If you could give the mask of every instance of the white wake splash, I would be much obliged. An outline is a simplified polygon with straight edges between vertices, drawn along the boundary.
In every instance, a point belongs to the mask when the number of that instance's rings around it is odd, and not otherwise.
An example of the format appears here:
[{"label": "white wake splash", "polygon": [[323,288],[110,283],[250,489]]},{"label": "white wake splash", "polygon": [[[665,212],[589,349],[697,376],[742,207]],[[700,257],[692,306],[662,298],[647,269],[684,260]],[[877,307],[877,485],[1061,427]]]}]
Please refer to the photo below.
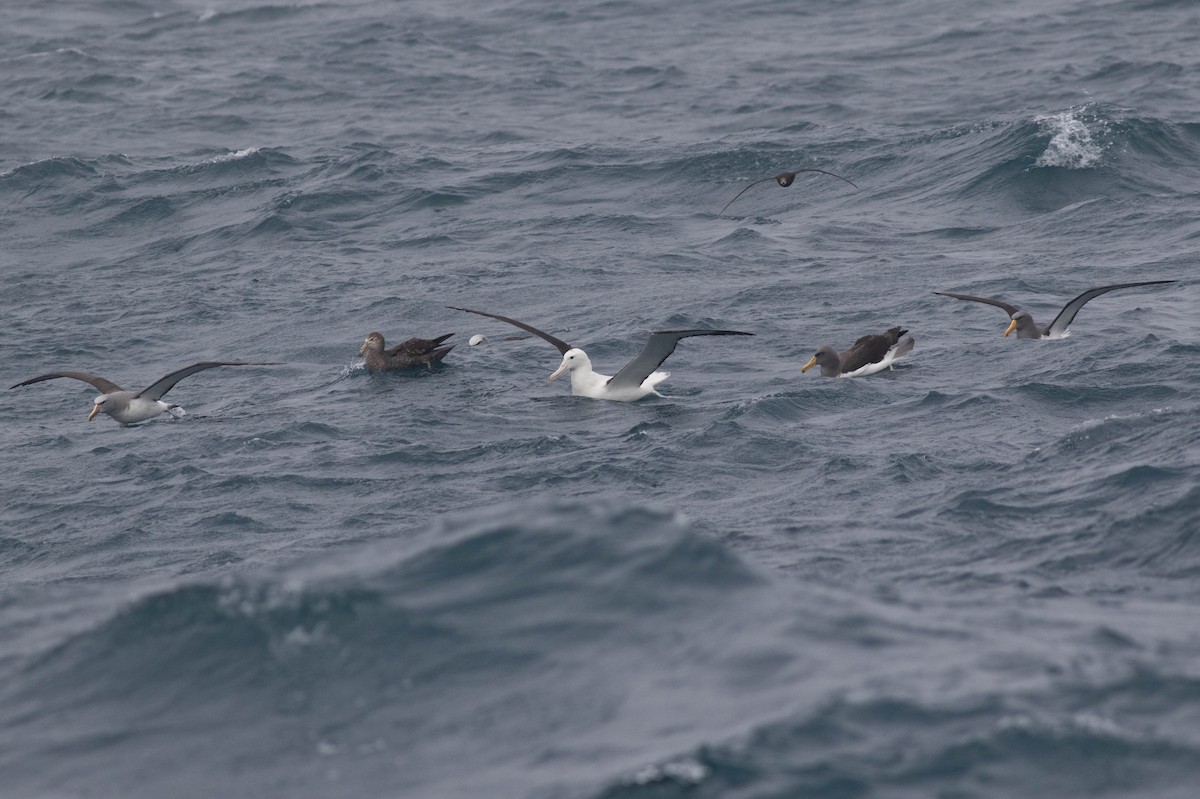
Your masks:
[{"label": "white wake splash", "polygon": [[1045,149],[1034,164],[1038,167],[1058,167],[1070,169],[1079,169],[1092,167],[1100,163],[1104,154],[1109,125],[1106,121],[1076,108],[1062,113],[1036,117],[1035,121],[1039,123],[1043,133],[1051,137]]}]

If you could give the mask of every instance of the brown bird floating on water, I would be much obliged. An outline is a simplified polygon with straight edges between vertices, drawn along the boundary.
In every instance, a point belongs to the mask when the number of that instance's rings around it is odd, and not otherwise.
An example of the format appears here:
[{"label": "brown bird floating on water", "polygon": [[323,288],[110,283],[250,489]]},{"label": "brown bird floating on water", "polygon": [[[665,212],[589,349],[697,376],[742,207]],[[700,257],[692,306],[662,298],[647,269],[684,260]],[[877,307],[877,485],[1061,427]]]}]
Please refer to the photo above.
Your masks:
[{"label": "brown bird floating on water", "polygon": [[440,346],[442,342],[454,334],[446,334],[433,339],[412,338],[386,351],[383,334],[372,332],[365,339],[357,354],[365,359],[367,369],[372,373],[391,370],[416,368],[424,365],[432,372],[434,363],[440,362],[456,345]]},{"label": "brown bird floating on water", "polygon": [[801,369],[802,373],[815,366],[820,366],[822,377],[854,376],[863,376],[877,372],[891,366],[894,361],[911,351],[916,344],[912,336],[900,340],[908,331],[898,325],[880,334],[873,334],[860,337],[849,350],[840,354],[831,346],[823,346],[816,353]]},{"label": "brown bird floating on water", "polygon": [[858,189],[859,187],[851,181],[837,174],[816,168],[804,168],[793,171],[786,171],[774,176],[756,180],[745,187],[732,199],[722,209],[718,216],[723,215],[726,209],[743,194],[751,188],[759,184],[773,180],[777,182],[779,186],[786,188],[792,184],[799,173],[806,172],[815,172],[831,176],[843,181]]},{"label": "brown bird floating on water", "polygon": [[1004,333],[1005,338],[1015,330],[1019,339],[1064,338],[1067,334],[1068,328],[1084,305],[1092,299],[1113,290],[1142,286],[1175,283],[1175,280],[1156,280],[1116,284],[1093,287],[1068,302],[1050,324],[1042,326],[1037,325],[1030,314],[1017,306],[998,300],[969,295],[947,292],[933,292],[938,295],[996,306],[1008,313],[1011,321]]},{"label": "brown bird floating on water", "polygon": [[175,415],[183,415],[180,406],[164,402],[161,398],[181,380],[200,371],[225,366],[275,365],[274,362],[199,362],[165,375],[141,391],[127,391],[105,378],[81,372],[67,371],[53,372],[35,377],[10,387],[15,388],[57,378],[70,378],[89,383],[102,392],[95,400],[87,421],[92,421],[98,413],[106,413],[124,426],[147,420],[167,411]]}]

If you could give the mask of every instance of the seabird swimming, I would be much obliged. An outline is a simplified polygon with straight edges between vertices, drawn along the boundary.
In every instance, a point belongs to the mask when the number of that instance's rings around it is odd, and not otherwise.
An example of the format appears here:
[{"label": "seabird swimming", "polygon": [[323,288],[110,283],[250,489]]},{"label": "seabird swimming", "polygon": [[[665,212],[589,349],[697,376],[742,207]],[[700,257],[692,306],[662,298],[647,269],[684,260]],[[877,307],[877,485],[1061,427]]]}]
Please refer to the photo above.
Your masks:
[{"label": "seabird swimming", "polygon": [[994,299],[948,292],[933,292],[937,294],[963,300],[989,304],[1003,309],[1010,317],[1011,321],[1004,333],[1005,338],[1016,329],[1018,339],[1061,338],[1065,336],[1070,325],[1083,306],[1092,299],[1112,290],[1142,286],[1175,283],[1175,280],[1154,280],[1093,287],[1068,302],[1049,325],[1041,326],[1037,325],[1030,314],[1017,306]]},{"label": "seabird swimming", "polygon": [[722,215],[729,206],[751,188],[761,183],[774,180],[782,187],[786,188],[792,184],[799,173],[806,172],[815,172],[831,176],[843,181],[858,189],[857,185],[842,176],[817,168],[804,168],[793,171],[786,171],[774,176],[764,178],[754,181],[741,190],[735,197],[728,202],[718,215]]},{"label": "seabird swimming", "polygon": [[647,342],[638,355],[615,375],[611,377],[594,372],[590,360],[584,351],[528,324],[500,315],[450,305],[452,309],[489,317],[511,324],[543,339],[555,346],[563,356],[561,364],[548,378],[551,382],[569,370],[573,395],[618,401],[633,401],[649,395],[662,396],[656,390],[656,386],[669,377],[669,372],[655,371],[672,353],[681,339],[694,336],[727,335],[749,336],[754,334],[730,330],[696,329],[655,331],[650,334]]},{"label": "seabird swimming", "polygon": [[365,359],[367,369],[372,373],[390,370],[415,368],[424,365],[432,372],[434,363],[440,362],[453,348],[453,344],[443,347],[438,346],[454,333],[446,334],[433,339],[412,338],[388,350],[384,350],[385,344],[383,335],[377,332],[372,332],[365,339],[357,354]]},{"label": "seabird swimming", "polygon": [[180,381],[189,376],[211,368],[226,366],[275,365],[274,362],[199,362],[165,375],[141,391],[129,391],[102,377],[80,372],[62,371],[44,374],[11,386],[11,389],[57,378],[70,378],[89,383],[102,392],[95,400],[87,421],[92,421],[98,413],[106,413],[123,425],[130,425],[150,419],[164,412],[179,409],[178,405],[165,403],[160,399]]},{"label": "seabird swimming", "polygon": [[911,336],[900,340],[908,331],[896,325],[881,334],[871,334],[859,338],[850,349],[840,354],[831,346],[822,346],[816,353],[801,369],[802,373],[815,366],[820,366],[822,377],[836,377],[865,376],[892,366],[893,362],[913,349],[915,342]]}]

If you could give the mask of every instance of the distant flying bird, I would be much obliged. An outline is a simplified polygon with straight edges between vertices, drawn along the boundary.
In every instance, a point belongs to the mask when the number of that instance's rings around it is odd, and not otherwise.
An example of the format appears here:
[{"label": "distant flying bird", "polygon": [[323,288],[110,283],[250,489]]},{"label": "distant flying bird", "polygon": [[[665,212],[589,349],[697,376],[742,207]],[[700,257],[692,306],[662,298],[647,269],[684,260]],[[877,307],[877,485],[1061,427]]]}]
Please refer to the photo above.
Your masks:
[{"label": "distant flying bird", "polygon": [[1113,290],[1142,286],[1168,284],[1178,282],[1174,280],[1155,280],[1108,285],[1091,288],[1068,302],[1049,325],[1040,326],[1035,323],[1031,315],[1018,306],[994,299],[948,292],[933,292],[936,294],[953,298],[992,305],[1003,309],[1010,317],[1011,321],[1004,333],[1005,338],[1016,329],[1018,339],[1061,338],[1065,336],[1069,327],[1078,313],[1087,302],[1103,294]]},{"label": "distant flying bird", "polygon": [[814,172],[831,176],[843,181],[858,189],[858,186],[851,181],[839,175],[817,168],[803,168],[793,171],[786,171],[772,177],[768,177],[753,181],[744,188],[727,203],[718,215],[722,215],[729,206],[751,188],[759,184],[773,180],[777,182],[779,186],[786,188],[792,184],[799,173],[806,172]]},{"label": "distant flying bird", "polygon": [[594,372],[590,360],[584,351],[528,324],[500,315],[464,308],[449,306],[454,309],[496,319],[530,332],[555,346],[563,356],[560,366],[547,378],[552,381],[568,370],[571,374],[572,393],[577,396],[628,402],[650,395],[661,396],[654,388],[668,377],[670,373],[654,371],[672,354],[680,340],[687,337],[726,335],[749,336],[754,334],[739,331],[703,329],[652,331],[645,345],[636,357],[615,375],[611,377]]},{"label": "distant flying bird", "polygon": [[915,345],[913,337],[902,338],[908,331],[896,325],[881,334],[866,335],[858,339],[850,349],[840,354],[832,347],[823,345],[801,369],[802,373],[815,366],[819,366],[823,377],[836,377],[865,376],[892,366],[894,361],[911,351]]},{"label": "distant flying bird", "polygon": [[100,413],[106,413],[123,425],[129,425],[150,419],[164,412],[179,409],[178,405],[164,403],[161,398],[180,381],[198,372],[217,367],[230,366],[275,365],[274,362],[199,362],[167,374],[141,391],[129,391],[102,377],[80,372],[68,371],[54,372],[38,376],[11,386],[15,388],[57,378],[71,378],[91,384],[103,393],[95,399],[92,409],[88,416],[89,423]]},{"label": "distant flying bird", "polygon": [[396,346],[389,350],[385,350],[385,343],[383,335],[377,332],[371,332],[365,339],[357,354],[365,359],[367,369],[372,373],[390,370],[403,369],[425,366],[432,372],[434,363],[440,362],[456,345],[440,347],[441,343],[454,334],[446,334],[433,339],[412,338]]}]

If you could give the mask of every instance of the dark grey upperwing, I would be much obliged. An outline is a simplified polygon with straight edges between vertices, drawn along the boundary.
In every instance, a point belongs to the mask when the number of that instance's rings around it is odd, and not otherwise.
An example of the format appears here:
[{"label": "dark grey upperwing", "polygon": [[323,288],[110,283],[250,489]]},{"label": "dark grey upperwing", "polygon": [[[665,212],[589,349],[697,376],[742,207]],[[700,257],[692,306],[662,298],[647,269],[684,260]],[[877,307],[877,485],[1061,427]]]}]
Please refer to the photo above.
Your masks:
[{"label": "dark grey upperwing", "polygon": [[496,319],[513,325],[537,336],[552,344],[563,354],[572,348],[569,344],[532,326],[514,319],[496,314],[465,308],[453,306],[448,306],[449,308]]},{"label": "dark grey upperwing", "polygon": [[137,394],[136,396],[154,400],[160,399],[177,383],[189,376],[208,369],[223,366],[270,365],[276,365],[276,362],[199,362],[167,374]]},{"label": "dark grey upperwing", "polygon": [[1092,299],[1112,290],[1142,286],[1175,283],[1175,280],[1155,280],[1108,285],[1091,288],[1070,301],[1044,331],[1044,335],[1064,333],[1083,306]]},{"label": "dark grey upperwing", "polygon": [[777,180],[777,177],[773,176],[754,181],[746,186],[725,205],[719,213],[718,216],[723,215],[726,209],[735,201],[743,195],[747,191],[755,186],[765,182]]},{"label": "dark grey upperwing", "polygon": [[82,381],[90,384],[105,394],[124,390],[118,385],[102,377],[80,372],[68,371],[61,371],[41,375],[13,385],[10,389],[56,378],[70,378]]},{"label": "dark grey upperwing", "polygon": [[1021,309],[1017,306],[994,299],[962,294],[946,292],[933,292],[936,294],[950,297],[962,300],[977,302],[992,305],[1003,309],[1010,317]]},{"label": "dark grey upperwing", "polygon": [[782,187],[789,187],[793,182],[798,174],[804,172],[814,172],[832,176],[850,184],[857,189],[857,185],[851,181],[837,174],[816,168],[802,168],[794,171],[787,172],[754,181],[745,187],[726,204],[718,215],[723,215],[725,210],[744,193],[754,186],[764,182],[775,181]]},{"label": "dark grey upperwing", "polygon": [[413,356],[422,356],[432,353],[444,341],[455,334],[451,333],[431,339],[412,338],[386,351],[388,355],[396,355],[403,354]]},{"label": "dark grey upperwing", "polygon": [[861,337],[847,352],[841,354],[841,369],[843,373],[851,372],[870,364],[882,361],[889,351],[907,331],[897,325],[882,334],[874,334]]},{"label": "dark grey upperwing", "polygon": [[729,335],[750,336],[755,334],[740,331],[703,329],[685,330],[655,331],[651,333],[646,344],[635,358],[608,381],[607,385],[612,388],[640,386],[674,351],[679,340],[687,337],[717,335]]}]

